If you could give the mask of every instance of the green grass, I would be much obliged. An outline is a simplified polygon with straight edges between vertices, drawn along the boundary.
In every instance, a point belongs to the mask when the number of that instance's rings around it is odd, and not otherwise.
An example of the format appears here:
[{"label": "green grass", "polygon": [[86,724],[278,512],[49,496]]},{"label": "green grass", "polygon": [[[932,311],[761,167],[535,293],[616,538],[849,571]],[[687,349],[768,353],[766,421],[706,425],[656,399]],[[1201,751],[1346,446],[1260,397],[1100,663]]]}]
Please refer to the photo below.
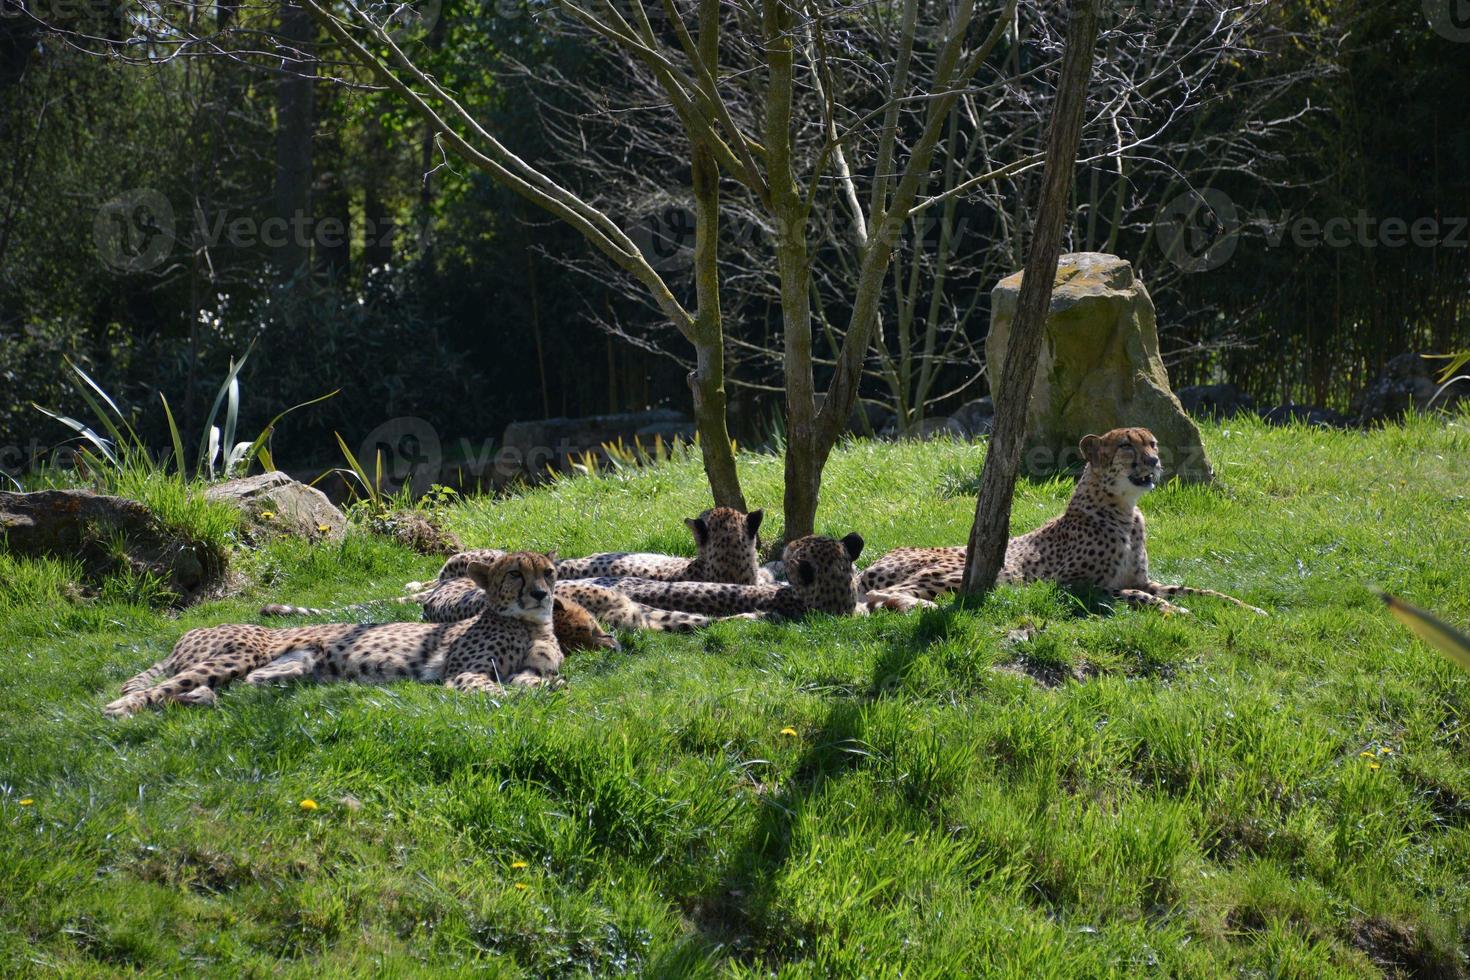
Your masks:
[{"label": "green grass", "polygon": [[[1145,498],[1155,575],[1236,594],[1274,611],[1268,620],[1200,598],[1190,619],[1101,607],[1047,585],[997,591],[976,609],[776,625],[730,622],[694,636],[628,636],[623,654],[574,656],[566,689],[493,702],[421,685],[229,690],[216,710],[174,709],[112,724],[98,713],[123,679],[162,656],[186,627],[250,618],[262,598],[321,604],[395,594],[404,580],[432,575],[436,562],[356,534],[339,546],[273,545],[238,562],[256,583],[243,597],[190,609],[175,622],[140,604],[69,599],[69,565],[0,560],[0,968],[6,975],[206,972],[297,975],[732,975],[1284,976],[1465,975],[1470,932],[1470,679],[1391,622],[1367,586],[1385,587],[1463,627],[1470,622],[1470,417],[1447,426],[1420,421],[1370,434],[1240,426],[1205,430],[1220,486],[1164,489]],[[691,550],[681,519],[708,505],[697,462],[457,505],[449,524],[470,545]],[[891,546],[963,542],[983,446],[855,444],[834,456],[821,503],[821,530],[865,534],[869,560]],[[1013,521],[1021,531],[1058,512],[1068,482],[1023,483]],[[743,458],[748,497],[778,516],[780,461]]]}]

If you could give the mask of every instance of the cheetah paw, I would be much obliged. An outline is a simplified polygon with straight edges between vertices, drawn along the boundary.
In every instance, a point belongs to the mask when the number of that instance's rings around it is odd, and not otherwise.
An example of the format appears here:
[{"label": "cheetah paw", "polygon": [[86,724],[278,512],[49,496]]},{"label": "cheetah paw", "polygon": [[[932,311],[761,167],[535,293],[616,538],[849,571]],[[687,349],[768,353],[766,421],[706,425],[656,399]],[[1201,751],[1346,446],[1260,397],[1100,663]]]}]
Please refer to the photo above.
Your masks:
[{"label": "cheetah paw", "polygon": [[214,689],[207,686],[200,686],[173,696],[172,700],[182,704],[205,707],[212,707],[216,705],[217,701]]},{"label": "cheetah paw", "polygon": [[116,719],[126,718],[138,712],[146,706],[147,700],[140,691],[116,699],[103,707],[102,712],[105,717]]}]

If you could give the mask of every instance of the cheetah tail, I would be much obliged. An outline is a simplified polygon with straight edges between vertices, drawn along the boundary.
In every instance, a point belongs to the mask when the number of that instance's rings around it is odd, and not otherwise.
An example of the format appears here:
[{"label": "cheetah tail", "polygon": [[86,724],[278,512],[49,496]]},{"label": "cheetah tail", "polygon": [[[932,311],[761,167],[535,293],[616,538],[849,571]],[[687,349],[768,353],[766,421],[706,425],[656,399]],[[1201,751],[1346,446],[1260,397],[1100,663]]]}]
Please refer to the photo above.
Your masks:
[{"label": "cheetah tail", "polygon": [[140,673],[136,675],[122,685],[121,694],[126,695],[152,687],[166,676],[165,661],[159,661]]},{"label": "cheetah tail", "polygon": [[300,616],[323,617],[338,616],[370,609],[374,605],[380,603],[408,604],[421,602],[420,596],[405,596],[379,599],[332,608],[316,608],[274,603],[263,605],[260,610],[260,615],[264,617],[277,617]]},{"label": "cheetah tail", "polygon": [[262,606],[259,615],[269,617],[304,616],[320,617],[333,615],[338,612],[346,611],[346,608],[337,610],[307,607],[273,603]]}]

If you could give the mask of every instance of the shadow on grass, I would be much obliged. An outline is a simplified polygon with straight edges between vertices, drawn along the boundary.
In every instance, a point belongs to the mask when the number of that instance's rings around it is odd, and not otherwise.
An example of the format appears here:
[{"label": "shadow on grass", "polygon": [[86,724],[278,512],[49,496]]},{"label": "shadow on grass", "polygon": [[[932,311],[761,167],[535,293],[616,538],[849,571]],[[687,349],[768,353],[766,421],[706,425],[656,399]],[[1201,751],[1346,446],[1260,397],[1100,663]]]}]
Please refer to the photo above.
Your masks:
[{"label": "shadow on grass", "polygon": [[[803,814],[833,780],[839,780],[860,766],[866,754],[863,750],[863,706],[845,700],[831,705],[819,731],[811,737],[810,745],[779,792],[761,799],[762,811],[751,835],[738,845],[714,888],[692,901],[686,911],[699,933],[689,941],[707,957],[722,951],[747,964],[799,956],[815,947],[816,936],[786,929],[771,921],[771,911],[776,898],[776,883],[792,852],[793,836]],[[653,964],[652,975],[667,975],[675,960],[686,959],[690,949],[676,950],[670,963]]]}]

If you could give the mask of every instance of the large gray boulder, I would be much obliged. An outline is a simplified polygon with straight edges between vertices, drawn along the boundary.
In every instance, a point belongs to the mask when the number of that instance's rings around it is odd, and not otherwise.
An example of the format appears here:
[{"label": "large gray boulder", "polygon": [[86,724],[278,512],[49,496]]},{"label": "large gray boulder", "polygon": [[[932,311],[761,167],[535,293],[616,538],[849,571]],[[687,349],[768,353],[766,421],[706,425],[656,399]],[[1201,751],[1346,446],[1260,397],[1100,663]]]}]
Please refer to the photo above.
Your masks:
[{"label": "large gray boulder", "polygon": [[1185,411],[1192,417],[1219,420],[1230,419],[1242,415],[1255,414],[1254,400],[1231,383],[1222,384],[1189,386],[1179,389],[1176,394]]},{"label": "large gray boulder", "polygon": [[1470,382],[1456,382],[1441,392],[1442,385],[1435,379],[1443,362],[1429,359],[1418,353],[1405,353],[1388,361],[1382,374],[1369,385],[1355,400],[1352,407],[1358,422],[1364,425],[1400,420],[1409,411],[1425,412],[1431,409],[1449,409],[1462,400],[1470,399]]},{"label": "large gray boulder", "polygon": [[495,481],[499,484],[516,477],[538,477],[544,475],[548,466],[559,471],[569,470],[568,457],[598,450],[602,444],[621,441],[631,449],[636,438],[645,448],[651,448],[660,435],[666,443],[675,438],[692,441],[695,428],[687,415],[666,408],[646,411],[575,418],[554,418],[510,423],[505,430],[500,451],[495,461]]},{"label": "large gray boulder", "polygon": [[21,557],[70,559],[80,562],[84,578],[95,584],[108,575],[129,572],[152,575],[178,598],[188,600],[220,583],[225,567],[225,556],[205,543],[192,541],[164,526],[145,505],[130,499],[99,494],[86,490],[47,490],[28,493],[0,492],[0,549]]},{"label": "large gray boulder", "polygon": [[[1033,391],[1027,412],[1027,434],[1022,467],[1030,474],[1046,474],[1080,463],[1077,445],[1083,436],[1122,426],[1140,426],[1152,430],[1159,440],[1166,476],[1177,476],[1189,482],[1209,482],[1214,476],[1196,427],[1173,394],[1159,352],[1155,309],[1147,290],[1126,260],[1102,253],[1072,253],[1061,256]],[[1018,272],[1002,280],[992,291],[991,329],[986,342],[987,368],[997,404],[1008,396],[996,389],[1014,320],[1023,273]]]},{"label": "large gray boulder", "polygon": [[205,491],[208,498],[233,505],[241,512],[245,530],[252,538],[263,539],[286,536],[300,537],[313,541],[338,541],[344,536],[347,523],[345,515],[320,491],[297,481],[279,470],[213,484]]}]

